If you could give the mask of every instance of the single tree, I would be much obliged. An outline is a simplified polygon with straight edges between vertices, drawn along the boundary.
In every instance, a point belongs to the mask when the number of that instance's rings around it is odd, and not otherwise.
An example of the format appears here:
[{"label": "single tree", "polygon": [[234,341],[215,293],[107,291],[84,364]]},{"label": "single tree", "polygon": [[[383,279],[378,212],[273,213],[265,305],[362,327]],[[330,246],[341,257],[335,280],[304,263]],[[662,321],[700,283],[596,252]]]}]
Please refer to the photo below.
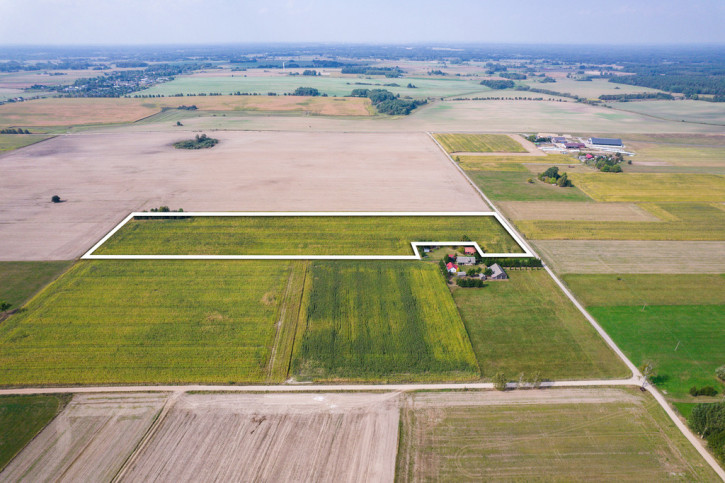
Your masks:
[{"label": "single tree", "polygon": [[61,202],[61,198],[57,195],[53,195],[51,199],[52,203],[57,203]]},{"label": "single tree", "polygon": [[507,379],[505,375],[501,372],[499,372],[494,375],[493,380],[494,388],[500,391],[502,391],[506,390],[507,383]]},{"label": "single tree", "polygon": [[11,307],[13,305],[5,301],[0,301],[0,313],[1,313],[4,315]]}]

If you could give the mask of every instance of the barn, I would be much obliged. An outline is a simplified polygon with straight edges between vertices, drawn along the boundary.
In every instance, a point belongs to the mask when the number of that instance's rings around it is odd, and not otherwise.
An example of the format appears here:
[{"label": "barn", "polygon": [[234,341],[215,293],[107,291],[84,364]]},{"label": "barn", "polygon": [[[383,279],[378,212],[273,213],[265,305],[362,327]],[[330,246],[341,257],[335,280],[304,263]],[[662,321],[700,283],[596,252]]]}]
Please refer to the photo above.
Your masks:
[{"label": "barn", "polygon": [[616,138],[599,138],[593,137],[589,139],[589,144],[595,147],[623,147],[622,139]]}]

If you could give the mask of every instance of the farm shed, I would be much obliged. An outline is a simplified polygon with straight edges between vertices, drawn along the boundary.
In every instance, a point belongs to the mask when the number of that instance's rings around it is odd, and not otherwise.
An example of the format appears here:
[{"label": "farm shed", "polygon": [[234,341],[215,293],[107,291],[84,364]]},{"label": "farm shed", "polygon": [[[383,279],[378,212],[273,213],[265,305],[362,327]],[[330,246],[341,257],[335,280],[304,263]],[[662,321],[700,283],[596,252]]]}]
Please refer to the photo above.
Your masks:
[{"label": "farm shed", "polygon": [[491,269],[492,273],[489,277],[490,279],[495,280],[501,280],[508,279],[507,275],[503,269],[499,264],[495,263],[489,267]]},{"label": "farm shed", "polygon": [[464,254],[469,255],[477,253],[474,247],[466,246],[468,247],[464,247]]},{"label": "farm shed", "polygon": [[474,265],[476,262],[476,258],[474,257],[459,256],[457,259],[457,263],[463,265]]},{"label": "farm shed", "polygon": [[585,147],[585,144],[576,142],[568,142],[564,144],[567,149],[581,149]]},{"label": "farm shed", "polygon": [[593,137],[589,139],[589,143],[593,146],[618,147],[623,147],[622,139],[616,138],[599,138]]}]

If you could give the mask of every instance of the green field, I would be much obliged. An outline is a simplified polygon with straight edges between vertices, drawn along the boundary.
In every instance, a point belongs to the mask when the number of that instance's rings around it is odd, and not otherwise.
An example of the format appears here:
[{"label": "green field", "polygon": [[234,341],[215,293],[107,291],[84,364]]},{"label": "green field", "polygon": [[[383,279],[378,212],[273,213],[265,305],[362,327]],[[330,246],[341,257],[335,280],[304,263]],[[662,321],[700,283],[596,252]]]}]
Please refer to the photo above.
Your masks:
[{"label": "green field", "polygon": [[686,397],[691,386],[714,385],[721,394],[725,388],[716,378],[715,369],[725,363],[725,329],[725,305],[638,305],[630,306],[588,307],[590,312],[636,366],[651,360],[656,368],[655,384],[671,397]]},{"label": "green field", "polygon": [[479,378],[478,366],[463,324],[437,265],[419,262],[315,262],[310,267],[302,306],[300,324],[306,329],[300,341],[296,342],[292,363],[292,372],[297,378],[317,380],[364,380],[409,381],[432,380],[471,380]]},{"label": "green field", "polygon": [[[243,72],[235,73],[231,76],[212,76],[204,75],[178,76],[172,81],[156,85],[138,93],[142,95],[163,95],[168,96],[180,93],[186,94],[209,93],[232,94],[238,91],[251,93],[266,94],[271,92],[281,95],[292,92],[300,86],[317,88],[320,92],[332,96],[347,96],[355,88],[386,89],[396,94],[418,98],[427,97],[445,97],[481,93],[489,90],[476,80],[451,78],[437,79],[418,77],[408,77],[396,79],[389,79],[380,77],[368,78],[361,76],[301,76],[279,75],[272,73],[268,75],[247,75]],[[415,84],[416,88],[406,88],[409,83]],[[388,86],[384,84],[398,84],[398,86]]]},{"label": "green field", "polygon": [[274,339],[279,303],[291,269],[286,262],[247,261],[228,262],[212,261],[107,261],[79,263],[28,303],[26,311],[11,317],[0,325],[0,385],[144,383],[225,383],[234,381],[261,382],[267,378],[267,364]]},{"label": "green field", "polygon": [[51,262],[0,262],[0,300],[11,303],[13,309],[17,309],[33,295],[71,266],[72,261],[53,261]]},{"label": "green field", "polygon": [[545,83],[526,81],[523,83],[529,85],[533,88],[542,89],[575,95],[587,99],[598,99],[600,95],[618,95],[649,92],[662,92],[655,89],[644,87],[621,84],[610,83],[607,79],[594,79],[590,81],[578,81],[574,79],[561,78],[557,78],[555,83]]},{"label": "green field", "polygon": [[484,378],[489,378],[501,371],[512,380],[517,380],[520,373],[530,376],[538,370],[543,377],[554,380],[582,378],[586,379],[628,377],[627,369],[544,270],[529,271],[509,271],[510,280],[489,282],[484,289],[455,289],[453,295],[469,335]]},{"label": "green field", "polygon": [[131,220],[94,253],[103,255],[133,254],[298,255],[413,255],[411,241],[455,241],[469,239],[478,242],[483,250],[493,252],[521,252],[520,248],[496,219],[490,216],[340,216],[336,217],[312,216],[277,216],[273,217],[197,217],[186,219],[169,219]]},{"label": "green field", "polygon": [[570,177],[575,185],[588,195],[597,201],[618,202],[720,202],[725,201],[725,176],[719,175],[694,174],[648,173],[628,173],[624,174],[602,173],[572,173]]},{"label": "green field", "polygon": [[679,274],[675,276],[668,276],[648,274],[628,274],[570,274],[563,277],[566,283],[584,305],[601,307],[612,306],[660,305],[725,305],[725,274]]},{"label": "green field", "polygon": [[[496,171],[466,170],[469,176],[484,193],[492,199],[498,201],[591,201],[591,199],[576,186],[567,188],[562,188],[546,184],[536,180],[536,175],[528,171]],[[535,181],[529,184],[529,178]]]},{"label": "green field", "polygon": [[50,138],[52,136],[34,134],[28,135],[0,134],[0,153],[21,148]]},{"label": "green field", "polygon": [[654,118],[663,119],[686,123],[700,123],[717,126],[725,126],[725,106],[720,103],[693,100],[671,101],[649,101],[627,102],[615,102],[607,103],[616,109],[651,116]]},{"label": "green field", "polygon": [[573,396],[571,401],[543,401],[538,404],[512,397],[512,403],[498,402],[484,394],[480,394],[481,403],[471,399],[468,404],[436,405],[435,395],[419,394],[409,396],[410,403],[401,412],[400,439],[397,462],[396,481],[652,481],[719,481],[718,477],[662,410],[653,398],[628,391],[604,391],[597,392],[606,400],[598,402],[595,394],[580,402]]},{"label": "green field", "polygon": [[0,471],[4,468],[13,457],[60,412],[70,399],[69,395],[24,395],[20,396],[0,396]]},{"label": "green field", "polygon": [[699,203],[653,203],[639,205],[664,221],[613,221],[517,220],[516,224],[520,231],[529,239],[590,240],[658,240],[689,241],[716,241],[725,240],[725,205],[714,203],[709,204]]},{"label": "green field", "polygon": [[482,152],[523,153],[527,152],[519,142],[506,135],[496,134],[465,134],[439,133],[434,135],[436,139],[448,153],[461,152]]}]

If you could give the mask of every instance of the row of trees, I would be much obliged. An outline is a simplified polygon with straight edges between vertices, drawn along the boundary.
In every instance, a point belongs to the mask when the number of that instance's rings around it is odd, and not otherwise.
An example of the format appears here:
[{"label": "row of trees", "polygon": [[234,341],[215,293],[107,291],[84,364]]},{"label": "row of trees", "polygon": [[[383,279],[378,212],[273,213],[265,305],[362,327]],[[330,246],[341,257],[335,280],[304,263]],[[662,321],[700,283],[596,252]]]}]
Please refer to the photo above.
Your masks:
[{"label": "row of trees", "polygon": [[28,129],[14,128],[3,128],[5,129],[0,129],[0,134],[31,134],[31,133]]}]

